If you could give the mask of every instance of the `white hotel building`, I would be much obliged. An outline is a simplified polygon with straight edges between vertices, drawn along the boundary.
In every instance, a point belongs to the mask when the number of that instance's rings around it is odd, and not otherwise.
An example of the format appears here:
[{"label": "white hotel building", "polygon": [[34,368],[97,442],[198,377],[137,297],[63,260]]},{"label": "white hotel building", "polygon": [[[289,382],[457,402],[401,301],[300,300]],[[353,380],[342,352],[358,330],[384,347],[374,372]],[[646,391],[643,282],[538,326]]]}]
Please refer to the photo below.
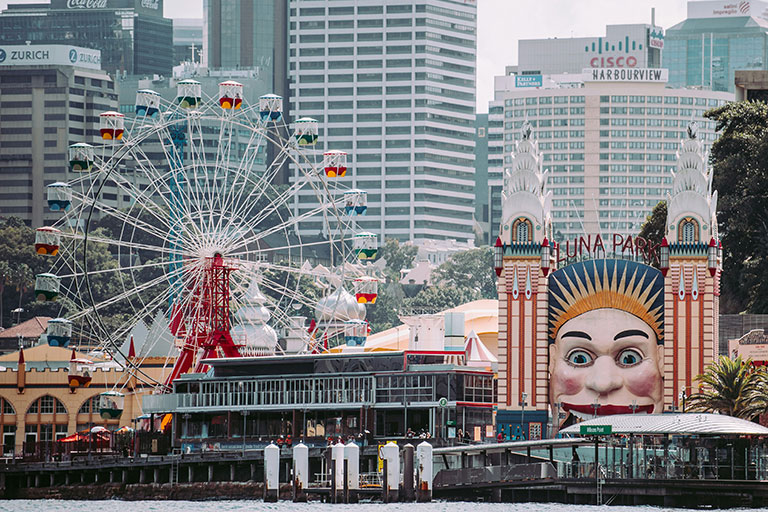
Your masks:
[{"label": "white hotel building", "polygon": [[[667,69],[615,69],[585,69],[583,74],[544,75],[534,88],[512,75],[495,78],[495,101],[490,104],[497,116],[503,111],[504,125],[504,164],[509,165],[515,141],[520,139],[520,128],[526,118],[531,122],[543,157],[543,168],[549,170],[547,185],[553,192],[553,226],[556,240],[562,241],[584,234],[603,233],[637,234],[646,217],[660,200],[664,200],[672,185],[672,177],[680,142],[690,121],[698,121],[700,137],[710,145],[715,138],[714,122],[703,119],[704,111],[734,99],[731,93],[666,87]],[[498,197],[501,186],[501,169],[488,169],[492,197]],[[500,211],[493,211],[490,233],[498,233]]]},{"label": "white hotel building", "polygon": [[[476,2],[470,0],[290,0],[290,82],[292,119],[311,117],[320,121],[319,150],[341,150],[349,153],[349,170],[343,184],[368,191],[368,213],[357,223],[361,229],[401,240],[440,239],[473,240],[475,76],[476,56]],[[322,224],[313,220],[301,224],[300,232],[317,234]],[[312,196],[307,195],[295,206],[299,213],[311,208]]]}]

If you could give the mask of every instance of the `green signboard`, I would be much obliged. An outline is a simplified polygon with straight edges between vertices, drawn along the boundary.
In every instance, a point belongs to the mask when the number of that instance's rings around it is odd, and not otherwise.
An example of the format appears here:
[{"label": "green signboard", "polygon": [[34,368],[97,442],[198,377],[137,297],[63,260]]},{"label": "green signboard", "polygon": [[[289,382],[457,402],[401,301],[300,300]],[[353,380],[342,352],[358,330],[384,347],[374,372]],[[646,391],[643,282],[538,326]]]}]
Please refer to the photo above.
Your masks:
[{"label": "green signboard", "polygon": [[612,425],[580,425],[580,435],[610,435],[612,432]]}]

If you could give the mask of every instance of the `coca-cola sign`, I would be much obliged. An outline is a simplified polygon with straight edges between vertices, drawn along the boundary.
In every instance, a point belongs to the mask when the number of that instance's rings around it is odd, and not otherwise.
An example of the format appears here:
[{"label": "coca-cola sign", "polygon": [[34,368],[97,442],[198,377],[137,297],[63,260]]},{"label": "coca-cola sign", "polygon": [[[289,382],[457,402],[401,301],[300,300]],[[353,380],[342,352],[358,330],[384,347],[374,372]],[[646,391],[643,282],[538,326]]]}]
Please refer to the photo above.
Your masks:
[{"label": "coca-cola sign", "polygon": [[159,0],[141,0],[141,6],[148,9],[158,10],[159,8]]},{"label": "coca-cola sign", "polygon": [[107,0],[67,0],[67,8],[72,9],[103,9],[107,7]]}]

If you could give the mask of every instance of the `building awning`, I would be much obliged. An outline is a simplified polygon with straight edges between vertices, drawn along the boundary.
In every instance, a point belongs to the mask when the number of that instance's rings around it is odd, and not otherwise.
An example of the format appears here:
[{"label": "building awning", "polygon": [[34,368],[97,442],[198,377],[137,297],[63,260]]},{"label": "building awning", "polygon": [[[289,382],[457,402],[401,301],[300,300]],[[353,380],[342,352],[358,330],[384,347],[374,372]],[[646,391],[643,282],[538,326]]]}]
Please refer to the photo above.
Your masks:
[{"label": "building awning", "polygon": [[656,434],[729,435],[768,435],[768,429],[756,423],[725,415],[706,413],[677,413],[673,414],[628,414],[605,416],[584,421],[561,430],[561,434],[579,434],[581,426],[597,426],[610,425],[613,434],[631,434],[640,435],[645,434],[652,435]]}]

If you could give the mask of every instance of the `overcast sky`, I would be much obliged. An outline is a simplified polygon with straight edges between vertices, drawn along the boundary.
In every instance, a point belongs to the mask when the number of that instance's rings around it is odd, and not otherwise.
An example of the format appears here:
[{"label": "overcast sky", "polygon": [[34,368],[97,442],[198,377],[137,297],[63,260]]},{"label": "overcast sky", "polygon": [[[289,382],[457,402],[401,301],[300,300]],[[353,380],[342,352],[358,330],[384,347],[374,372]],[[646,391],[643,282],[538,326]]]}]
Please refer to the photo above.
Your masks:
[{"label": "overcast sky", "polygon": [[[493,95],[493,77],[504,73],[505,66],[517,63],[517,39],[580,37],[605,35],[605,24],[650,23],[652,7],[656,7],[656,25],[667,28],[685,19],[686,0],[478,0],[478,13],[477,106],[479,112],[487,112],[487,105]],[[202,18],[202,0],[164,0],[165,16],[175,18]],[[41,3],[46,0],[12,0],[12,3]],[[0,8],[6,8],[9,0],[0,0]]]}]

